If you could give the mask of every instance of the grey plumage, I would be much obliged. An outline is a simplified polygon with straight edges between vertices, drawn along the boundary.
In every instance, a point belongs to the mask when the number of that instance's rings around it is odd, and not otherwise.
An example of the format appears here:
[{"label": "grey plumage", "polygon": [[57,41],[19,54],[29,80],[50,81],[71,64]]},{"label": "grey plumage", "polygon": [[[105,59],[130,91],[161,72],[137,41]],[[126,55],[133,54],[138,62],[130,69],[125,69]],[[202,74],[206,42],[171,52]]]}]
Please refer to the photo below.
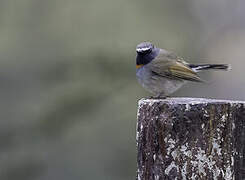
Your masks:
[{"label": "grey plumage", "polygon": [[157,48],[152,44],[148,42],[144,42],[139,44],[136,48],[137,53],[136,62],[136,75],[139,82],[144,88],[155,95],[159,97],[163,97],[171,94],[177,90],[188,81],[203,82],[203,80],[198,76],[197,72],[204,70],[214,69],[215,70],[228,70],[231,66],[224,64],[208,64],[196,65],[190,64],[186,62],[173,53],[166,50]]}]

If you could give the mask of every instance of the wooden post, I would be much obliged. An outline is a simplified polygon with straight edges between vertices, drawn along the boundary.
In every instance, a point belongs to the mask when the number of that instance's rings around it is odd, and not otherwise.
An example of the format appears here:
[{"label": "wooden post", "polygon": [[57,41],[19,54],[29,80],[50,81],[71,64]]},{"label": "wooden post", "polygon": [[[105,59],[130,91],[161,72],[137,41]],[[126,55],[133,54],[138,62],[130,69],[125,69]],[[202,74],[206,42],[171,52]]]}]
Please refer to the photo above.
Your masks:
[{"label": "wooden post", "polygon": [[167,99],[143,99],[139,101],[137,131],[137,147],[138,151],[137,160],[138,165],[137,176],[137,180],[188,180],[192,179],[205,180],[245,180],[245,102],[224,100],[220,100],[193,98],[169,98]]}]

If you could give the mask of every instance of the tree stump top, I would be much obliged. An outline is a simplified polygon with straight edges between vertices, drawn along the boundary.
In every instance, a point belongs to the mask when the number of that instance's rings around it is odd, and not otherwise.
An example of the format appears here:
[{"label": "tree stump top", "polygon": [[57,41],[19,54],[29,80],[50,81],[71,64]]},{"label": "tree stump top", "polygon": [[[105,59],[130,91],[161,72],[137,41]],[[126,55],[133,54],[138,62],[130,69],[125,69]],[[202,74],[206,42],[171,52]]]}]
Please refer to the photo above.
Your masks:
[{"label": "tree stump top", "polygon": [[210,103],[225,104],[229,104],[227,103],[234,104],[245,104],[245,101],[229,100],[212,99],[202,98],[198,98],[180,97],[172,97],[174,98],[158,99],[143,98],[139,100],[139,104],[146,103],[154,103],[161,102],[171,104],[204,104]]},{"label": "tree stump top", "polygon": [[179,180],[192,179],[222,179],[231,180],[236,179],[241,180],[245,179],[245,101],[222,100],[198,98],[169,98],[165,99],[143,99],[139,100],[137,130],[138,165],[137,180],[148,180],[175,179]]}]

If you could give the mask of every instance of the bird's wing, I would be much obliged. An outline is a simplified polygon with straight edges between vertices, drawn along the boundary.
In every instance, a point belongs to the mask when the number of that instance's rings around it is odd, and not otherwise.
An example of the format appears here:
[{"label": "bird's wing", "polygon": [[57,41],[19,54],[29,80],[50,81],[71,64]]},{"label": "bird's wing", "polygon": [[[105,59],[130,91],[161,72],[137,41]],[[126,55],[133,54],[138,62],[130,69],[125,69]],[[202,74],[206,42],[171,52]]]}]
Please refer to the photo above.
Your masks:
[{"label": "bird's wing", "polygon": [[191,81],[199,82],[203,82],[203,80],[198,76],[196,72],[194,72],[189,66],[188,68],[188,63],[179,58],[173,53],[168,52],[164,50],[161,50],[159,54],[149,65],[152,72],[157,75],[174,79],[186,80]]}]

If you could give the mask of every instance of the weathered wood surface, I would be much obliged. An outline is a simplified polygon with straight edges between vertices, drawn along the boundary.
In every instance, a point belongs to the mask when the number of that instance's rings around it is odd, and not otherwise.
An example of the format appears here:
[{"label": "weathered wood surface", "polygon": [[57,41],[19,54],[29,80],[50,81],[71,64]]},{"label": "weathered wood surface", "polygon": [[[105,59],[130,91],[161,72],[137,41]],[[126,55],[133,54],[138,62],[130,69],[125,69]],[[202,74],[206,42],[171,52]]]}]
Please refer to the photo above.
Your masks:
[{"label": "weathered wood surface", "polygon": [[233,179],[240,180],[245,180],[245,102],[235,101],[206,99],[192,98],[169,98],[162,100],[143,99],[139,101],[137,131],[137,147],[138,151],[137,160],[138,165],[137,176],[137,180],[170,180],[174,179],[179,180],[199,179],[212,180],[219,180],[224,179],[229,180]]}]

